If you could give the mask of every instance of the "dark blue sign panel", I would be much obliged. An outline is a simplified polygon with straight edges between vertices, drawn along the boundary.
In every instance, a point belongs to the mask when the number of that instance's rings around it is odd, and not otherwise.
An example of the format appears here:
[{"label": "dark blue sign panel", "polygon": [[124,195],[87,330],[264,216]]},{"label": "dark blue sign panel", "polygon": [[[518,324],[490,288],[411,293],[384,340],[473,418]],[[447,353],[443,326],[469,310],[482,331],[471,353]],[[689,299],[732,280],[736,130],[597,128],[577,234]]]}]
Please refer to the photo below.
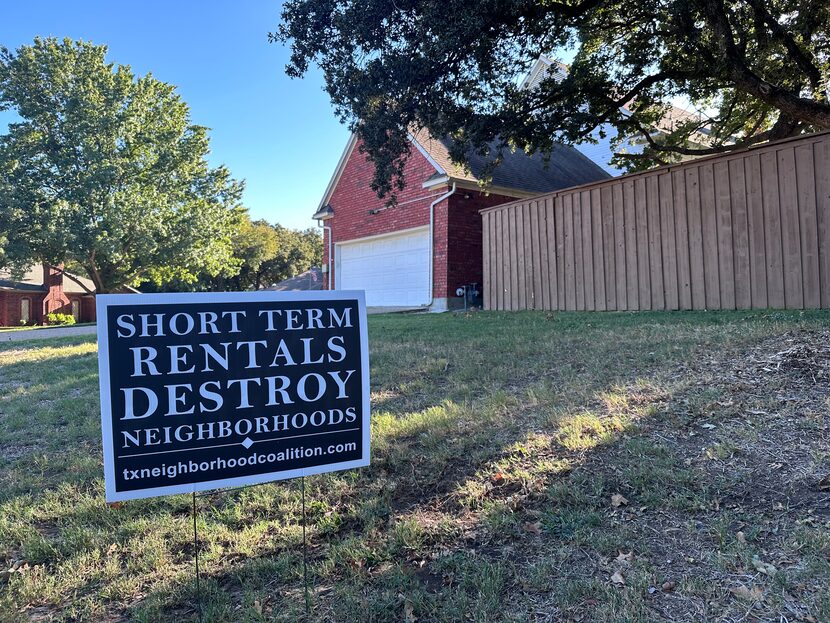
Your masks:
[{"label": "dark blue sign panel", "polygon": [[106,493],[108,502],[252,484],[369,465],[369,382],[366,313],[363,292],[270,292],[136,295],[98,295],[97,302],[100,386]]}]

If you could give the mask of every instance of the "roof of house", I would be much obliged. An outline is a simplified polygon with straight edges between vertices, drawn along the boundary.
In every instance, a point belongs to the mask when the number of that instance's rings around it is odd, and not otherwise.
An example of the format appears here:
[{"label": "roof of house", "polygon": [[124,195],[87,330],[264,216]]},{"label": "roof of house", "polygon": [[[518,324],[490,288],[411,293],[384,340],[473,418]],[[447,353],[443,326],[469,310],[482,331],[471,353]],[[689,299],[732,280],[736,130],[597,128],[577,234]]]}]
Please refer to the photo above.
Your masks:
[{"label": "roof of house", "polygon": [[[544,193],[611,177],[599,166],[574,148],[560,143],[555,143],[549,158],[539,153],[529,154],[520,149],[502,151],[503,160],[492,172],[492,187],[535,193]],[[414,141],[426,151],[429,157],[452,179],[478,183],[484,179],[492,156],[483,156],[473,149],[467,155],[469,168],[462,168],[452,161],[449,154],[452,141],[449,137],[435,138],[427,130],[423,129],[413,135]],[[490,146],[494,150],[498,147],[495,141]]]},{"label": "roof of house", "polygon": [[[14,275],[10,270],[0,269],[0,290],[46,292],[43,264],[39,263],[31,266],[22,276]],[[63,291],[68,294],[88,294],[89,292],[76,282],[82,282],[90,291],[95,292],[94,283],[87,278],[66,272],[73,278],[65,278],[63,282]]]},{"label": "roof of house", "polygon": [[313,267],[307,271],[269,287],[264,289],[270,290],[285,291],[298,291],[321,290],[323,285],[323,275],[320,267]]},{"label": "roof of house", "polygon": [[[528,154],[521,150],[505,150],[502,155],[504,160],[493,170],[490,186],[494,192],[504,192],[528,196],[600,180],[610,177],[602,168],[574,148],[556,142],[549,159],[540,154]],[[435,168],[435,175],[428,180],[440,181],[445,175],[449,180],[479,184],[483,179],[490,159],[475,152],[468,154],[469,168],[465,169],[454,164],[449,155],[450,137],[438,139],[432,136],[428,130],[423,129],[410,135],[410,140]],[[356,135],[352,133],[313,218],[321,218],[349,158],[357,143]]]}]

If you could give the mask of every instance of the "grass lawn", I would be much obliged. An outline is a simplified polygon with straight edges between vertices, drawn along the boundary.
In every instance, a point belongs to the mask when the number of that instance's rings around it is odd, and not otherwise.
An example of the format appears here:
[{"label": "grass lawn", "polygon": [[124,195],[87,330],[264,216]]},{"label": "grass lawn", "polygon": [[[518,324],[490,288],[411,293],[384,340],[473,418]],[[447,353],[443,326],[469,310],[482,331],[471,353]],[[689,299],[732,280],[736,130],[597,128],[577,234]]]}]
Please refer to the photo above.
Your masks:
[{"label": "grass lawn", "polygon": [[[374,419],[372,468],[307,478],[313,621],[391,623],[597,621],[830,621],[830,313],[814,312],[584,314],[528,312],[369,317]],[[194,621],[193,546],[189,496],[130,502],[113,509],[103,503],[95,337],[0,344],[0,569],[19,568],[0,577],[0,621]],[[199,518],[207,622],[303,621],[299,481],[201,496]]]}]

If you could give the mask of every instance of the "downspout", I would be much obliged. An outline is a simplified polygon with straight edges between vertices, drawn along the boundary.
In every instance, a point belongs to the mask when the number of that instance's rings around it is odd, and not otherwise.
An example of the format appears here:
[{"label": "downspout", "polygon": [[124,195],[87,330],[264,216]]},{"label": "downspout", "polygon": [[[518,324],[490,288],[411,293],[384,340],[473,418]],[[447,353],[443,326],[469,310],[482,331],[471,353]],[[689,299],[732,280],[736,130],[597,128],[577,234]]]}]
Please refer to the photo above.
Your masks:
[{"label": "downspout", "polygon": [[432,307],[434,300],[434,224],[434,214],[436,205],[448,198],[456,192],[456,182],[453,182],[452,187],[448,192],[434,200],[430,205],[429,240],[429,284],[430,300],[427,307]]},{"label": "downspout", "polygon": [[324,225],[324,220],[317,220],[318,226],[324,230],[324,238],[328,233],[328,267],[327,274],[328,284],[327,289],[332,290],[332,236],[331,227]]}]

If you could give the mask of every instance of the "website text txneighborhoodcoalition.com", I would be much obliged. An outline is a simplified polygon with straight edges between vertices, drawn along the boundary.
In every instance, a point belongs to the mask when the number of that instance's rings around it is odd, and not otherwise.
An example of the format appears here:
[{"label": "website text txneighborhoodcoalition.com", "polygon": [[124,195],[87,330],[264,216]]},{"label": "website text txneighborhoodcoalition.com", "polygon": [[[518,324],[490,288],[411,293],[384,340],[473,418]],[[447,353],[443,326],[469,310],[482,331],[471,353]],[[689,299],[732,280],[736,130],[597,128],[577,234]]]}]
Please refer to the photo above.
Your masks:
[{"label": "website text txneighborhoodcoalition.com", "polygon": [[336,455],[352,452],[356,449],[356,443],[351,442],[340,444],[330,444],[326,446],[305,447],[301,446],[277,452],[263,453],[255,453],[237,458],[215,458],[208,461],[180,461],[174,464],[163,464],[154,468],[123,469],[123,480],[130,480],[165,477],[173,479],[183,474],[207,473],[213,471],[231,469],[238,467],[273,464],[305,458],[328,456],[336,459]]}]

